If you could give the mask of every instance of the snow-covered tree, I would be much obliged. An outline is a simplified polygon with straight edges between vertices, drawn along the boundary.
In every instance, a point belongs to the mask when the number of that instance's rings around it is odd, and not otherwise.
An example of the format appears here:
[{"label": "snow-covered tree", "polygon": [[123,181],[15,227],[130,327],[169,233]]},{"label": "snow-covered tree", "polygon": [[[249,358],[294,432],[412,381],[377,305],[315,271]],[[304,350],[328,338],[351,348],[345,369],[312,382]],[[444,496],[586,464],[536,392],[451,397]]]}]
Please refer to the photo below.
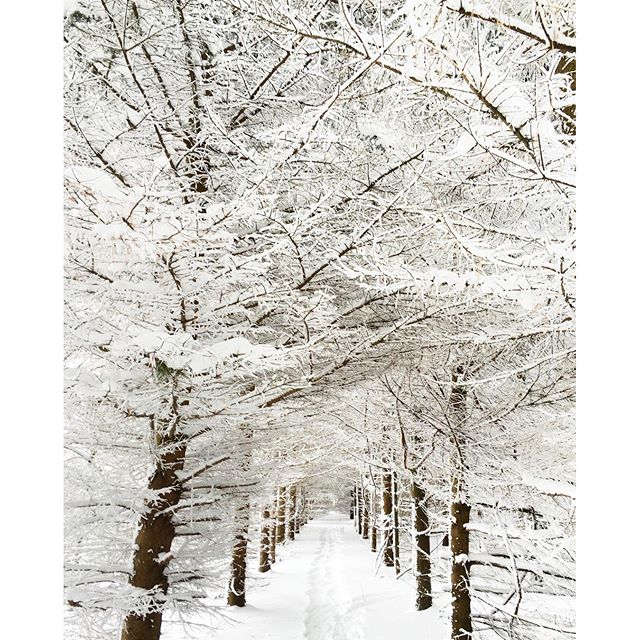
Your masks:
[{"label": "snow-covered tree", "polygon": [[[526,613],[546,595],[551,610],[571,592],[573,519],[571,459],[573,402],[575,50],[573,4],[568,3],[431,0],[371,2],[79,0],[65,13],[67,482],[67,596],[70,634],[79,637],[159,638],[163,619],[182,620],[205,603],[207,592],[228,590],[230,604],[244,604],[247,555],[261,527],[262,567],[275,560],[275,543],[296,536],[298,505],[309,507],[314,490],[344,496],[354,488],[360,530],[399,572],[404,530],[414,545],[419,610],[432,606],[432,580],[443,576],[427,530],[447,528],[452,511],[453,638],[486,625],[513,638],[562,633],[565,626]],[[405,518],[404,503],[413,505],[413,520]]]}]

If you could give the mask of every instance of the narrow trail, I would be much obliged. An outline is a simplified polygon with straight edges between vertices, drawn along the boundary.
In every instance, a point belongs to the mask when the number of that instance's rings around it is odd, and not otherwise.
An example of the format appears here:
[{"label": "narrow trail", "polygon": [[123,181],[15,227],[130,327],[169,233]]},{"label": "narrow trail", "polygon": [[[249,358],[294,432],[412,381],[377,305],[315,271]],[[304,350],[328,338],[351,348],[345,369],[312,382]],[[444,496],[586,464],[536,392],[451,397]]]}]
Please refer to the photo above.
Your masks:
[{"label": "narrow trail", "polygon": [[401,634],[402,640],[437,640],[447,637],[447,625],[435,609],[418,613],[413,609],[414,595],[411,580],[397,580],[391,569],[384,567],[375,572],[376,555],[369,550],[368,542],[359,539],[348,516],[332,512],[307,524],[294,542],[285,547],[282,557],[267,574],[260,574],[260,584],[248,592],[246,608],[229,610],[228,615],[235,620],[213,634],[213,640],[388,640]]}]

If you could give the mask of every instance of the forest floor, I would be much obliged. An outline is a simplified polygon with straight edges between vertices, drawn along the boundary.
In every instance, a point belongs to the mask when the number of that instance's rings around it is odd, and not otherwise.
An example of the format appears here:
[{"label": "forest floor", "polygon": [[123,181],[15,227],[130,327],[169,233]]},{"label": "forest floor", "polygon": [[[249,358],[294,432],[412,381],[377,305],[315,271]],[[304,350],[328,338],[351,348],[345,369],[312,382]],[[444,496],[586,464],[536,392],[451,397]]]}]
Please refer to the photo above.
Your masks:
[{"label": "forest floor", "polygon": [[213,636],[217,640],[387,640],[400,637],[404,640],[440,640],[448,637],[448,624],[441,612],[442,608],[448,609],[446,600],[436,597],[436,605],[426,612],[415,612],[413,576],[408,574],[397,579],[392,569],[380,565],[378,554],[370,552],[369,541],[359,538],[348,516],[331,512],[308,523],[294,541],[278,549],[282,556],[249,594],[246,608],[227,610],[229,618]]}]

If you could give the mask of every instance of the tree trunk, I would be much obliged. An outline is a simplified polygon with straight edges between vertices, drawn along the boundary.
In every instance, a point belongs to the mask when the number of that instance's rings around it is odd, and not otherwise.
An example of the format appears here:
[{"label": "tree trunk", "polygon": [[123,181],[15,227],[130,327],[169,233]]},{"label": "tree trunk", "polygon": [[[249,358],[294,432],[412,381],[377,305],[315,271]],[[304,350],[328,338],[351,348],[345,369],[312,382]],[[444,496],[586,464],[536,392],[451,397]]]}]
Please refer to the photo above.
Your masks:
[{"label": "tree trunk", "polygon": [[359,535],[363,534],[362,533],[362,492],[359,486],[356,486],[355,490],[356,498],[356,530]]},{"label": "tree trunk", "polygon": [[451,528],[450,539],[452,562],[451,579],[452,601],[452,640],[471,637],[472,632],[471,615],[471,605],[469,589],[470,580],[468,559],[469,547],[469,533],[465,526],[469,523],[470,505],[455,501],[451,505]]},{"label": "tree trunk", "polygon": [[371,551],[376,553],[377,549],[377,498],[375,486],[371,494],[370,513],[370,525]]},{"label": "tree trunk", "polygon": [[302,521],[302,513],[304,502],[304,491],[302,487],[300,487],[297,494],[296,501],[296,505],[294,523],[294,532],[297,536],[300,532]]},{"label": "tree trunk", "polygon": [[297,493],[296,486],[292,485],[289,489],[288,493],[287,508],[287,536],[289,540],[295,540],[295,532],[296,524],[295,526],[297,502]]},{"label": "tree trunk", "polygon": [[355,492],[353,488],[350,492],[350,507],[349,514],[350,520],[354,520],[355,516]]},{"label": "tree trunk", "polygon": [[369,501],[367,493],[365,490],[362,490],[362,539],[369,539]]},{"label": "tree trunk", "polygon": [[175,535],[175,526],[172,519],[173,508],[178,504],[182,494],[182,487],[177,477],[177,473],[183,470],[187,446],[176,435],[156,436],[156,443],[160,452],[164,447],[168,451],[159,455],[155,468],[148,482],[148,489],[158,496],[145,501],[145,510],[141,517],[135,542],[135,550],[133,558],[133,571],[128,583],[135,588],[146,590],[151,598],[147,613],[143,614],[129,612],[122,624],[121,640],[159,640],[162,620],[162,606],[168,590],[168,579],[165,570],[171,559],[170,551]]},{"label": "tree trunk", "polygon": [[244,607],[246,603],[245,586],[246,578],[246,564],[248,540],[249,509],[250,507],[248,503],[244,503],[237,509],[236,516],[236,533],[232,553],[231,574],[228,589],[227,604],[230,606]]},{"label": "tree trunk", "polygon": [[416,571],[416,607],[418,611],[425,610],[432,606],[432,593],[429,524],[426,493],[413,481],[412,486],[412,494],[414,510],[414,529],[416,553],[415,567]]},{"label": "tree trunk", "polygon": [[398,492],[398,487],[397,474],[393,472],[392,477],[393,499],[393,553],[394,565],[396,574],[400,574],[400,538],[399,515]]},{"label": "tree trunk", "polygon": [[285,541],[285,515],[286,504],[285,497],[286,487],[280,487],[278,491],[277,527],[276,541],[279,545]]},{"label": "tree trunk", "polygon": [[308,518],[308,512],[307,497],[306,490],[301,486],[301,496],[298,521],[298,527],[300,528],[307,524]]},{"label": "tree trunk", "polygon": [[449,539],[451,552],[452,640],[470,639],[472,635],[471,602],[470,595],[470,578],[468,557],[469,551],[469,532],[466,526],[469,522],[471,508],[467,497],[464,456],[466,439],[464,434],[466,417],[466,404],[467,390],[465,386],[455,384],[464,373],[464,367],[458,367],[451,378],[453,382],[450,398],[450,410],[454,427],[452,440],[454,447],[451,465],[451,522]]},{"label": "tree trunk", "polygon": [[[243,492],[236,497],[235,528],[235,535],[233,545],[227,596],[227,605],[232,606],[244,607],[246,603],[246,596],[245,592],[247,557],[248,535],[250,520],[250,500],[248,492]],[[251,464],[252,450],[251,441],[254,434],[252,429],[244,427],[241,429],[247,444],[246,449],[243,450],[240,462],[240,468],[243,474],[248,472]]]},{"label": "tree trunk", "polygon": [[263,573],[269,571],[271,567],[269,557],[271,545],[271,515],[269,506],[265,506],[263,510],[260,544],[259,563],[258,571]]},{"label": "tree trunk", "polygon": [[383,563],[387,566],[394,566],[394,552],[392,527],[393,523],[392,512],[393,508],[392,487],[392,477],[390,471],[385,471],[382,476],[383,491],[382,502],[383,510],[382,527]]},{"label": "tree trunk", "polygon": [[277,528],[277,512],[278,504],[277,491],[276,493],[276,497],[273,502],[270,529],[270,562],[271,564],[275,563],[276,559],[276,550]]}]

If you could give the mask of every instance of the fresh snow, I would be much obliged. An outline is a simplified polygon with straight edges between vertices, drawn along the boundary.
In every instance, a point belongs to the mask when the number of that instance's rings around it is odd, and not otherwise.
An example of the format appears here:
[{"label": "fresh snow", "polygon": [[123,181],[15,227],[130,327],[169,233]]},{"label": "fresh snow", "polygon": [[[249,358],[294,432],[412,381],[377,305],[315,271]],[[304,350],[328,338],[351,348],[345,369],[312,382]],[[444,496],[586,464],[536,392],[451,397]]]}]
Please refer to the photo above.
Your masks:
[{"label": "fresh snow", "polygon": [[[380,566],[378,554],[370,552],[369,541],[360,539],[354,529],[353,521],[344,515],[331,512],[308,523],[294,541],[278,547],[279,559],[268,573],[258,574],[254,569],[247,591],[247,606],[243,608],[229,608],[225,610],[225,620],[216,622],[218,630],[202,626],[192,630],[188,637],[211,640],[383,640],[400,637],[404,640],[443,640],[449,637],[447,599],[436,596],[436,605],[427,611],[417,612],[414,608],[415,594],[412,575],[406,574],[397,580],[392,568]],[[177,640],[187,637],[181,624],[167,624],[163,632],[163,640]]]}]

